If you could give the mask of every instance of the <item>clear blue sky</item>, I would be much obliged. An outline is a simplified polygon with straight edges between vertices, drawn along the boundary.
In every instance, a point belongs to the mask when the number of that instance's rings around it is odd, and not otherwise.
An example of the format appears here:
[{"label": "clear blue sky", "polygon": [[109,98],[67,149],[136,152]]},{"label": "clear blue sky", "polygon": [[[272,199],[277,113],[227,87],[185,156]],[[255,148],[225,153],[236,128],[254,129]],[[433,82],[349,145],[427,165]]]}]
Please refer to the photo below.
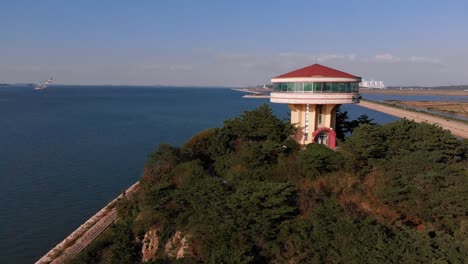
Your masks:
[{"label": "clear blue sky", "polygon": [[391,85],[413,85],[468,84],[468,1],[252,1],[181,1],[177,0],[157,1],[47,1],[1,0],[0,47],[0,82],[30,82],[44,79],[52,72],[59,83],[96,84],[248,85],[267,82],[272,76],[314,63],[316,56],[320,63],[365,77],[382,80]]}]

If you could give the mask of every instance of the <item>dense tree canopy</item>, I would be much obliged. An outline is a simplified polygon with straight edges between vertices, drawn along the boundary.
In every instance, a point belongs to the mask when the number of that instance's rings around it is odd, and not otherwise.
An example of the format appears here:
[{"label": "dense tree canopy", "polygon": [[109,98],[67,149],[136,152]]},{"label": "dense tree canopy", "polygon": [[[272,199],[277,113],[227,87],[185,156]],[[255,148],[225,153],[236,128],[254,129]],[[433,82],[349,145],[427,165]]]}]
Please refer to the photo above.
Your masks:
[{"label": "dense tree canopy", "polygon": [[347,137],[335,152],[322,145],[312,144],[301,148],[289,137],[295,132],[292,126],[274,116],[267,105],[225,122],[222,127],[201,132],[179,148],[162,144],[149,156],[139,192],[120,201],[118,208],[120,219],[98,240],[73,261],[77,263],[133,263],[141,261],[141,240],[147,229],[156,226],[163,228],[159,239],[165,243],[178,230],[190,235],[190,250],[185,258],[177,260],[168,256],[160,249],[153,263],[463,263],[468,257],[468,199],[467,144],[434,125],[418,124],[404,119],[382,126],[374,124],[367,116],[347,123]]}]

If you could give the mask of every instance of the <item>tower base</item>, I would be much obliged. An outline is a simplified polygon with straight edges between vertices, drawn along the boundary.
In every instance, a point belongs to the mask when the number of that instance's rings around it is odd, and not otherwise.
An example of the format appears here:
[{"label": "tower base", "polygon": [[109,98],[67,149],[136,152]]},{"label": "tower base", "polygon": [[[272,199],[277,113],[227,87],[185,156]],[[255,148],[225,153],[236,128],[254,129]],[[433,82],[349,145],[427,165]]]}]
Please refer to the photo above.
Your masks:
[{"label": "tower base", "polygon": [[331,148],[336,148],[336,134],[335,130],[336,124],[336,111],[340,105],[338,104],[290,104],[288,105],[291,110],[291,123],[298,128],[295,138],[300,144],[305,145],[313,143],[323,144]]}]

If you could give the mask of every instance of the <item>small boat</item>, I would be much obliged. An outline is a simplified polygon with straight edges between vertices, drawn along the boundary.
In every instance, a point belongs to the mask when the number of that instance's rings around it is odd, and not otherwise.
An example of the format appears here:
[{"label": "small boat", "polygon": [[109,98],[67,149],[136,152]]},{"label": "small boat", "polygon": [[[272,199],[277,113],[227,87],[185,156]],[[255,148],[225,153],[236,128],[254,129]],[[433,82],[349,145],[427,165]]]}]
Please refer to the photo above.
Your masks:
[{"label": "small boat", "polygon": [[34,90],[42,90],[46,89],[48,85],[52,82],[53,78],[54,77],[51,77],[47,80],[43,81],[39,83],[35,86]]}]

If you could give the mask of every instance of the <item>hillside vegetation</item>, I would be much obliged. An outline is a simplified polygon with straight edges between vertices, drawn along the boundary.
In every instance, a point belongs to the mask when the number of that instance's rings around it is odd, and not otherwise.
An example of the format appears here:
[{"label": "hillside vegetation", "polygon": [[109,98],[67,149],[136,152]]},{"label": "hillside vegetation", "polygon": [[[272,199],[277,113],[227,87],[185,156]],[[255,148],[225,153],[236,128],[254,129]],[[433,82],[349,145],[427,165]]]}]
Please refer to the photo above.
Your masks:
[{"label": "hillside vegetation", "polygon": [[346,113],[339,113],[338,134],[344,137],[336,152],[322,145],[311,144],[302,149],[290,137],[294,132],[294,127],[273,115],[270,108],[265,105],[255,110],[245,112],[238,117],[225,121],[222,127],[201,132],[179,147],[162,144],[149,156],[138,192],[123,199],[118,204],[119,220],[71,263],[139,263],[145,259],[149,263],[461,263],[468,259],[468,203],[467,142],[456,139],[450,133],[430,124],[418,124],[404,119],[383,126],[375,124],[365,116],[353,121],[347,120]]}]

